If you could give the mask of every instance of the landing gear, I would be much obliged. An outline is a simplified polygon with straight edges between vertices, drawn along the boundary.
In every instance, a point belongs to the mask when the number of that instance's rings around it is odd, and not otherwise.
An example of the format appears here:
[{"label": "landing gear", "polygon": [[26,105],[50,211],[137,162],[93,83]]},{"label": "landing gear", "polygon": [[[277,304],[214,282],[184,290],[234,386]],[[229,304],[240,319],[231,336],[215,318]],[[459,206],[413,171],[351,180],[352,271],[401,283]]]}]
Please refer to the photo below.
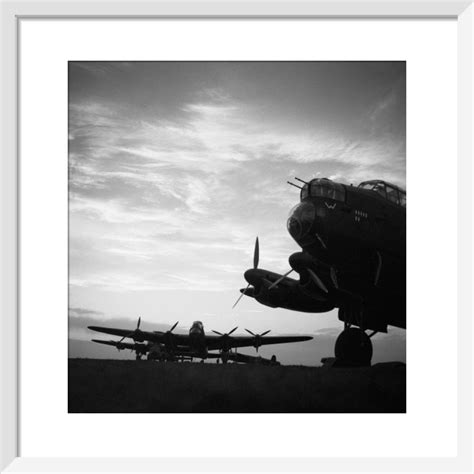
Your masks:
[{"label": "landing gear", "polygon": [[223,364],[227,364],[228,360],[229,360],[229,356],[228,351],[221,351],[221,359]]},{"label": "landing gear", "polygon": [[355,366],[370,366],[373,350],[370,338],[362,329],[355,327],[346,327],[342,333],[337,338],[335,346],[335,356],[339,364]]}]

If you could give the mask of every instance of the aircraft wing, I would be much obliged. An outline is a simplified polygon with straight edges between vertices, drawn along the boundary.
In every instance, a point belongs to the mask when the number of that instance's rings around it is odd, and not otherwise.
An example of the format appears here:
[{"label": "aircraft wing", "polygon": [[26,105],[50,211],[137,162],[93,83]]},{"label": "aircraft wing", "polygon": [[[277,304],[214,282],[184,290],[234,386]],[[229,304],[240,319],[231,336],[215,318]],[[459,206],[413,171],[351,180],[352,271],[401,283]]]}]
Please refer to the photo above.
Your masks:
[{"label": "aircraft wing", "polygon": [[[208,350],[218,350],[226,348],[252,347],[255,346],[255,338],[252,336],[230,336],[227,341],[222,336],[206,335],[205,338]],[[313,338],[310,336],[264,336],[259,341],[258,345],[280,344],[307,341]],[[92,326],[87,327],[91,330],[103,333],[123,337],[131,337],[133,330]],[[164,333],[156,332],[140,331],[139,335],[142,340],[158,343],[166,343],[166,337]],[[190,339],[188,335],[178,334],[173,334],[173,342],[176,347],[190,347]]]},{"label": "aircraft wing", "polygon": [[[106,334],[118,336],[123,337],[130,337],[134,330],[126,329],[112,328],[96,326],[88,326],[88,329]],[[145,340],[155,342],[163,342],[163,333],[159,332],[140,331],[140,336]]]},{"label": "aircraft wing", "polygon": [[104,340],[92,339],[92,342],[98,343],[111,346],[116,347],[119,345],[121,350],[123,349],[127,349],[134,350],[136,344],[134,343],[130,343],[124,342],[120,343],[117,341],[110,341]]},{"label": "aircraft wing", "polygon": [[[222,349],[227,346],[228,348],[251,347],[255,347],[255,338],[252,336],[230,336],[227,342],[220,336],[206,336],[206,343],[209,350],[217,350]],[[264,336],[259,341],[258,345],[260,346],[274,344],[282,344],[306,341],[314,338],[310,336]]]},{"label": "aircraft wing", "polygon": [[[122,337],[127,337],[131,338],[134,330],[94,326],[88,326],[88,329],[102,333]],[[166,337],[165,333],[157,331],[149,332],[151,331],[139,331],[140,340],[148,341],[156,343],[166,343]],[[181,334],[173,334],[173,342],[176,347],[180,346],[189,347],[189,336]]]}]

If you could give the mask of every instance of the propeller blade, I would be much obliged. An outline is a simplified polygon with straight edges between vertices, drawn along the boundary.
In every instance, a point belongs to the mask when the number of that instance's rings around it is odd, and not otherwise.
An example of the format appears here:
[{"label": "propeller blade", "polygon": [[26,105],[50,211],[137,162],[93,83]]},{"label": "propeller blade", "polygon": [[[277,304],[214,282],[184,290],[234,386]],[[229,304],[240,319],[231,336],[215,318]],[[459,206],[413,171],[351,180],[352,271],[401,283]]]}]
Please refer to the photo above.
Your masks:
[{"label": "propeller blade", "polygon": [[339,287],[337,278],[337,274],[335,268],[333,267],[330,268],[330,273],[331,279],[335,288],[338,289]]},{"label": "propeller blade", "polygon": [[266,331],[259,335],[262,336],[263,336],[271,332],[271,330],[268,330]]},{"label": "propeller blade", "polygon": [[256,269],[258,268],[259,258],[259,241],[258,236],[256,239],[254,251],[254,269]]},{"label": "propeller blade", "polygon": [[293,269],[291,269],[272,284],[270,285],[269,290],[275,287],[276,286],[292,272],[293,272]]},{"label": "propeller blade", "polygon": [[215,333],[215,334],[219,334],[217,335],[223,336],[223,334],[217,331],[213,330],[211,331]]},{"label": "propeller blade", "polygon": [[138,320],[137,324],[137,328],[136,329],[138,330],[140,326],[141,321],[141,317],[139,317]]},{"label": "propeller blade", "polygon": [[310,269],[308,269],[308,273],[309,273],[311,277],[314,282],[323,292],[328,293],[328,289],[327,288],[317,275]]},{"label": "propeller blade", "polygon": [[255,337],[256,335],[251,331],[247,329],[244,330],[246,331],[250,334]]},{"label": "propeller blade", "polygon": [[377,267],[375,275],[374,284],[374,286],[377,286],[380,276],[380,274],[382,267],[382,259],[381,254],[377,251],[376,253],[378,261],[377,262]]},{"label": "propeller blade", "polygon": [[171,333],[176,327],[179,323],[179,321],[177,321],[171,328],[169,331]]},{"label": "propeller blade", "polygon": [[327,249],[327,247],[324,241],[319,235],[319,234],[316,233],[316,237],[317,237],[321,244],[324,249]]},{"label": "propeller blade", "polygon": [[238,329],[238,327],[236,327],[232,329],[227,335],[230,335]]},{"label": "propeller blade", "polygon": [[246,293],[250,286],[250,283],[249,283],[246,288],[241,294],[234,304],[232,308],[233,310],[237,304],[238,304],[241,299]]}]

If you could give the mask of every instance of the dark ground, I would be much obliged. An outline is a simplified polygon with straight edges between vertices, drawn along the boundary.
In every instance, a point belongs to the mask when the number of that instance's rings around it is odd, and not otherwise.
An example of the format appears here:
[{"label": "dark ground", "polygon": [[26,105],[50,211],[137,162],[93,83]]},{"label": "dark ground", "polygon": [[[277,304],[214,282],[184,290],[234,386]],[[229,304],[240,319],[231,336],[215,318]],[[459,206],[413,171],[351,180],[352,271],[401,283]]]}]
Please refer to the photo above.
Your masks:
[{"label": "dark ground", "polygon": [[339,368],[292,366],[267,366],[230,364],[164,363],[144,361],[84,359],[69,359],[69,413],[125,413],[198,412],[205,413],[228,412],[248,413],[314,412],[329,413],[406,412],[406,365],[399,363],[381,363],[367,368]]}]

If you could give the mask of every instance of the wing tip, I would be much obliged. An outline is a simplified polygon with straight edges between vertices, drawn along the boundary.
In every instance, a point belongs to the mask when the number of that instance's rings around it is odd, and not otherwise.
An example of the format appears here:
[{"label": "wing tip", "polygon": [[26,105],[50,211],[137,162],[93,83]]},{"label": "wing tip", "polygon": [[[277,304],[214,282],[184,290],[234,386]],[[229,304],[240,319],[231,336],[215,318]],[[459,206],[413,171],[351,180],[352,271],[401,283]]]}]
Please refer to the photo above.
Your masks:
[{"label": "wing tip", "polygon": [[108,328],[97,326],[88,326],[86,327],[90,330],[97,331],[101,331],[105,329],[106,330],[111,329],[113,328]]}]

